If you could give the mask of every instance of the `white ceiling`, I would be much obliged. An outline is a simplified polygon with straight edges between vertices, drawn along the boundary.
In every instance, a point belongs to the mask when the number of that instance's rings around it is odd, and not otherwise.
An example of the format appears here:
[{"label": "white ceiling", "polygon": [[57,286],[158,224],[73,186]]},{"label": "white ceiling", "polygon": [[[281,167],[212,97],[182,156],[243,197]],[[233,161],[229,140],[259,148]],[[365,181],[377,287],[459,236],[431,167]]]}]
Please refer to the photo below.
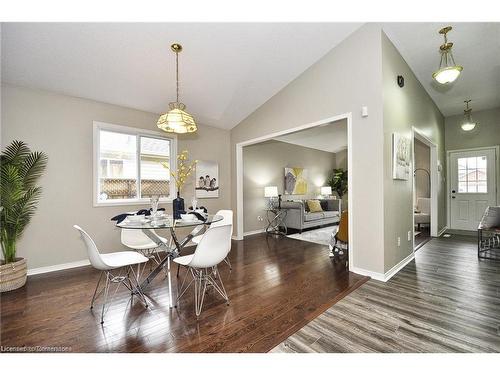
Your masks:
[{"label": "white ceiling", "polygon": [[[464,105],[463,101],[470,98],[472,107],[475,111],[500,106],[500,23],[443,23],[396,23],[384,24],[383,29],[409,65],[421,83],[445,116],[463,113]],[[456,63],[464,67],[463,72],[453,84],[447,85],[440,85],[435,83],[432,78],[432,73],[438,68],[440,58],[439,47],[443,42],[443,37],[436,31],[447,25],[453,26],[453,30],[448,34],[448,40],[454,43],[453,52]]]},{"label": "white ceiling", "polygon": [[361,23],[233,23],[204,23],[198,24],[172,23],[2,23],[2,81],[17,85],[48,90],[161,114],[175,98],[175,56],[170,50],[170,43],[179,42],[185,47],[179,58],[181,99],[187,106],[188,110],[200,123],[228,129],[232,128],[359,27]]},{"label": "white ceiling", "polygon": [[321,126],[299,131],[274,138],[275,140],[324,151],[336,153],[347,148],[347,124],[346,120],[340,120],[324,126]]}]

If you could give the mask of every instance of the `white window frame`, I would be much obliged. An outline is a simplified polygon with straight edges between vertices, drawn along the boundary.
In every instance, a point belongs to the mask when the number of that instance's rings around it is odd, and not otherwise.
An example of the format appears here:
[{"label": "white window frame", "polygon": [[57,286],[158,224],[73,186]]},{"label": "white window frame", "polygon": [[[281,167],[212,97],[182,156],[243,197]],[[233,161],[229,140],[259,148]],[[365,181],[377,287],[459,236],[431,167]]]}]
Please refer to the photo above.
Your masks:
[{"label": "white window frame", "polygon": [[[175,172],[177,168],[177,136],[155,131],[119,125],[96,121],[93,121],[93,207],[139,205],[149,204],[150,198],[115,199],[104,202],[98,200],[99,186],[99,168],[98,164],[100,159],[100,130],[132,135],[137,136],[137,150],[136,154],[137,160],[137,175],[140,186],[140,136],[143,136],[168,140],[170,141],[170,157],[171,169]],[[175,184],[170,182],[170,193],[169,197],[160,198],[160,202],[167,203],[171,203],[174,198],[176,193]]]}]

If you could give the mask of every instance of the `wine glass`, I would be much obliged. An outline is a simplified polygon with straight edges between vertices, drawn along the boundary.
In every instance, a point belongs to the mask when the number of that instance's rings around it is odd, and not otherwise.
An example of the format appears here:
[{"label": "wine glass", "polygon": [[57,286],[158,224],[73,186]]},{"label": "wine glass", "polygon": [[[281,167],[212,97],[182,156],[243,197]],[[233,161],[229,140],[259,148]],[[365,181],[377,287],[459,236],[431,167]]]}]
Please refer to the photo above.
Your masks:
[{"label": "wine glass", "polygon": [[159,195],[152,195],[150,199],[151,206],[152,212],[152,216],[155,217],[157,216],[157,212],[159,203]]}]

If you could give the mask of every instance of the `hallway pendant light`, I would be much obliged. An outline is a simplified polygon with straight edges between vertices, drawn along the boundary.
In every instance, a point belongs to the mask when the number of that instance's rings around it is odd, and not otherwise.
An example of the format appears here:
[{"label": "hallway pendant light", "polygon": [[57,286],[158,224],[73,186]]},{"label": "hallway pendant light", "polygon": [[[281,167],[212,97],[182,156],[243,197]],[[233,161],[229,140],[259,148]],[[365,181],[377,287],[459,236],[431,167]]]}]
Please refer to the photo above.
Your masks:
[{"label": "hallway pendant light", "polygon": [[466,131],[467,132],[471,131],[476,127],[476,123],[472,121],[471,113],[473,108],[469,108],[469,102],[472,100],[465,100],[464,103],[466,103],[466,108],[464,111],[464,120],[461,126],[462,130]]},{"label": "hallway pendant light", "polygon": [[176,55],[176,101],[169,103],[169,111],[166,113],[161,115],[157,122],[157,127],[166,132],[182,134],[185,133],[192,133],[197,131],[197,126],[192,115],[191,115],[185,111],[186,105],[180,102],[179,101],[179,80],[178,57],[179,54],[182,50],[182,45],[175,43],[170,46],[172,50]]},{"label": "hallway pendant light", "polygon": [[444,43],[440,47],[441,58],[438,71],[434,72],[432,76],[438,83],[443,84],[447,84],[452,82],[456,80],[460,74],[463,69],[463,67],[455,63],[452,52],[453,43],[447,41],[447,33],[453,29],[450,25],[439,30],[439,34],[442,34],[444,37]]}]

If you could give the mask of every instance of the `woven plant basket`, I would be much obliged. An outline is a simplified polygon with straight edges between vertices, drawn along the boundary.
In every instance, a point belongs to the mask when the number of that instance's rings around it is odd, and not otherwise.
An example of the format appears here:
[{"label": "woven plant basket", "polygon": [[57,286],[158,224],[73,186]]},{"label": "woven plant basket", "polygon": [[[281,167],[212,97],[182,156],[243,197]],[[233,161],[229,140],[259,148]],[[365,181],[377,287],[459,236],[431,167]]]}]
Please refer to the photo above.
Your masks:
[{"label": "woven plant basket", "polygon": [[27,278],[27,263],[26,259],[22,258],[16,258],[17,261],[6,264],[0,264],[0,292],[5,292],[17,289],[25,285]]}]

